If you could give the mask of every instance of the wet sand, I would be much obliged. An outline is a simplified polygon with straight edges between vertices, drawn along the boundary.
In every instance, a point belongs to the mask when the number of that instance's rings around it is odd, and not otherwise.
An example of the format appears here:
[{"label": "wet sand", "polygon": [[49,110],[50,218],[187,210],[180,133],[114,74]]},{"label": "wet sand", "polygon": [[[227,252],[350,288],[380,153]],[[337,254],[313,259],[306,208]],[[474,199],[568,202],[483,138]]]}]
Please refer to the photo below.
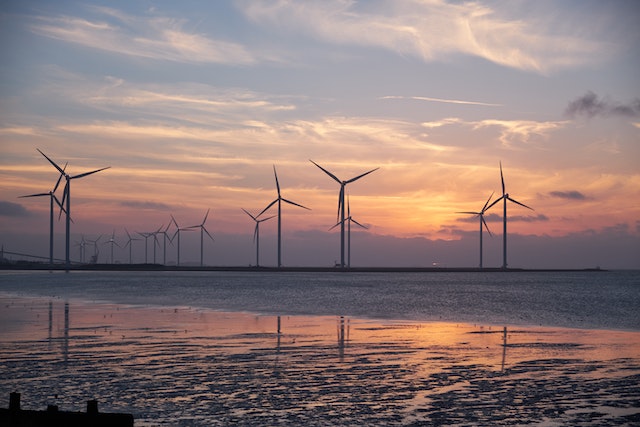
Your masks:
[{"label": "wet sand", "polygon": [[0,403],[6,408],[10,391],[21,391],[23,409],[42,409],[53,403],[63,410],[83,411],[87,400],[98,399],[101,411],[134,413],[136,426],[279,425],[574,425],[640,425],[640,332],[378,320],[324,316],[266,316],[247,313],[231,313],[185,307],[128,306],[85,301],[1,296],[0,301]]}]

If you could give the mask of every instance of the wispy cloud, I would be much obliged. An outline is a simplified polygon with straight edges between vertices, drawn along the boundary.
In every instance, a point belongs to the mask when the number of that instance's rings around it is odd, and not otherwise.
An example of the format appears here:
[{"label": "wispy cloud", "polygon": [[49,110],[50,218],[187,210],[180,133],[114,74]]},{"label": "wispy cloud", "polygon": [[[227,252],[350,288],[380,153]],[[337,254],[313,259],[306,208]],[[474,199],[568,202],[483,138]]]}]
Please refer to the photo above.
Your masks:
[{"label": "wispy cloud", "polygon": [[500,131],[500,140],[504,146],[508,146],[515,142],[529,142],[533,136],[546,137],[550,131],[556,130],[564,126],[567,122],[559,121],[547,121],[543,122],[526,120],[508,120],[486,119],[488,120],[477,121],[472,123],[473,129],[479,129],[489,127],[497,127]]},{"label": "wispy cloud", "polygon": [[120,202],[120,205],[129,208],[145,210],[156,210],[169,211],[171,208],[171,206],[167,204],[159,202],[147,201],[141,201],[137,200],[133,201],[124,201]]},{"label": "wispy cloud", "polygon": [[184,30],[185,21],[156,16],[131,16],[110,8],[95,7],[90,9],[97,15],[93,19],[70,16],[40,16],[31,27],[32,31],[39,35],[117,54],[159,60],[194,63],[213,63],[247,65],[256,62],[257,58],[245,46],[234,42],[214,39],[206,35]]},{"label": "wispy cloud", "polygon": [[405,99],[423,101],[445,103],[467,105],[487,106],[492,107],[496,107],[503,106],[500,104],[490,103],[474,101],[461,100],[445,99],[428,97],[416,96],[384,96],[379,99]]},{"label": "wispy cloud", "polygon": [[607,117],[612,116],[633,118],[640,117],[640,98],[637,98],[630,102],[625,104],[619,103],[605,98],[601,98],[592,91],[588,91],[586,94],[570,102],[565,111],[565,115],[572,118],[583,116],[590,119],[597,116]]},{"label": "wispy cloud", "polygon": [[[603,44],[594,37],[589,39],[584,36],[584,27],[574,28],[566,21],[561,32],[543,13],[524,21],[521,13],[509,16],[515,6],[496,8],[476,2],[448,2],[441,0],[422,2],[410,0],[387,2],[355,2],[347,0],[337,0],[318,2],[287,2],[275,1],[243,2],[243,12],[256,23],[306,33],[331,43],[379,47],[404,55],[412,55],[427,61],[440,60],[454,54],[460,53],[477,56],[504,66],[544,73],[554,69],[569,67],[593,61],[596,53],[604,54]],[[571,22],[575,25],[585,24]]]}]

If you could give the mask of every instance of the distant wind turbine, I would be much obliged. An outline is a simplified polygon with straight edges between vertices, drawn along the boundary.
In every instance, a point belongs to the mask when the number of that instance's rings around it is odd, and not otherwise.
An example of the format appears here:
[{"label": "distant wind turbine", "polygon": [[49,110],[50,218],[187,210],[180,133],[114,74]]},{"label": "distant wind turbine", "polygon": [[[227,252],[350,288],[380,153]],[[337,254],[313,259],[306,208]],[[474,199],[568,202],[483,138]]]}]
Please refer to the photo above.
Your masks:
[{"label": "distant wind turbine", "polygon": [[141,239],[133,238],[132,237],[126,228],[125,227],[125,231],[126,233],[128,238],[127,242],[124,247],[127,248],[125,247],[129,246],[129,264],[132,264],[132,242]]},{"label": "distant wind turbine", "polygon": [[200,228],[200,233],[201,237],[200,246],[201,251],[200,256],[200,265],[201,267],[205,264],[203,263],[204,235],[205,233],[213,242],[214,240],[213,236],[208,232],[209,231],[205,228],[205,224],[209,214],[210,209],[208,209],[201,224],[197,225],[186,227],[192,229]]},{"label": "distant wind turbine", "polygon": [[94,254],[91,258],[91,259],[90,263],[95,264],[97,263],[98,258],[99,254],[98,247],[98,243],[102,236],[102,234],[101,233],[95,240],[87,239],[85,240],[89,243],[93,243],[94,249]]},{"label": "distant wind turbine", "polygon": [[159,234],[163,236],[163,265],[166,265],[166,243],[168,239],[171,245],[172,244],[167,232],[171,224],[171,222],[169,222],[166,227],[161,231],[159,231],[155,234]]},{"label": "distant wind turbine", "polygon": [[84,177],[110,168],[110,166],[87,172],[72,176],[66,173],[65,170],[44,154],[41,150],[37,149],[66,179],[66,184],[64,189],[62,205],[63,205],[66,197],[66,236],[65,257],[66,269],[69,270],[70,266],[70,232],[71,210],[71,192],[70,188],[72,180]]},{"label": "distant wind turbine", "polygon": [[108,241],[103,244],[110,244],[111,246],[111,251],[110,255],[111,259],[111,264],[115,263],[114,262],[114,255],[113,250],[114,245],[119,247],[120,249],[120,245],[115,241],[115,231],[114,229],[112,235]]},{"label": "distant wind turbine", "polygon": [[58,187],[64,174],[67,164],[64,165],[63,172],[59,176],[57,181],[53,189],[46,193],[40,193],[22,196],[19,198],[29,198],[34,197],[49,196],[50,200],[50,237],[49,246],[50,260],[50,264],[53,264],[54,238],[54,202],[60,207],[61,211],[65,210],[62,204],[58,199],[55,194]]},{"label": "distant wind turbine", "polygon": [[[351,224],[352,222],[364,229],[369,229],[357,221],[351,216],[350,209],[349,197],[347,197],[347,215],[348,215],[345,219],[347,222],[347,267],[350,268],[351,266],[350,262],[351,254]],[[328,230],[331,230],[341,224],[343,222],[338,222]]]},{"label": "distant wind turbine", "polygon": [[302,205],[286,199],[282,197],[275,165],[273,167],[277,190],[278,197],[267,206],[257,217],[261,216],[264,213],[269,209],[277,202],[278,207],[278,211],[277,215],[278,221],[278,245],[277,249],[278,259],[278,267],[282,267],[281,256],[281,206],[283,202],[299,207],[309,210],[310,209]]},{"label": "distant wind turbine", "polygon": [[176,228],[176,232],[175,232],[173,237],[171,240],[177,236],[178,241],[177,242],[177,266],[180,266],[180,236],[182,231],[194,231],[194,229],[189,227],[181,228],[179,226],[173,215],[170,215],[173,222]]},{"label": "distant wind turbine", "polygon": [[355,181],[379,169],[380,168],[376,168],[352,178],[348,180],[341,180],[333,174],[312,160],[309,160],[338,183],[340,184],[340,189],[338,201],[338,222],[341,227],[341,260],[340,267],[345,268],[345,258],[344,254],[345,244],[345,190],[346,185]]},{"label": "distant wind turbine", "polygon": [[488,205],[494,193],[492,193],[481,210],[478,212],[465,211],[463,212],[458,212],[456,213],[476,215],[480,218],[479,232],[480,234],[479,241],[480,247],[479,264],[479,268],[483,268],[483,224],[490,236],[491,233],[486,222],[484,218],[484,214],[489,207]]},{"label": "distant wind turbine", "polygon": [[493,202],[489,206],[486,210],[490,209],[494,205],[501,200],[503,200],[503,263],[502,268],[505,269],[507,268],[507,201],[510,201],[531,210],[534,210],[526,205],[511,198],[509,194],[505,191],[505,184],[502,170],[501,161],[500,163],[500,171],[502,192],[502,196]]},{"label": "distant wind turbine", "polygon": [[259,267],[259,227],[260,223],[266,221],[275,217],[275,215],[266,218],[260,219],[253,215],[243,208],[241,208],[246,214],[252,218],[255,223],[253,239],[256,245],[256,267]]}]

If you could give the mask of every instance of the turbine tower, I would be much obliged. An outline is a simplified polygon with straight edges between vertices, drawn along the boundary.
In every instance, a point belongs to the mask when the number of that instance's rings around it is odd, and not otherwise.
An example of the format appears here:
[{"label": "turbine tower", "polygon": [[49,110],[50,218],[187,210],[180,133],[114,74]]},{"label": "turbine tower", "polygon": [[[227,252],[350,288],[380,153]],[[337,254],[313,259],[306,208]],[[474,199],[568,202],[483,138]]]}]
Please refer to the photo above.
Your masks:
[{"label": "turbine tower", "polygon": [[70,267],[70,232],[71,210],[71,194],[70,187],[72,179],[78,179],[110,168],[110,166],[87,172],[72,176],[66,173],[65,170],[44,154],[41,150],[37,149],[66,179],[66,183],[63,194],[63,200],[61,204],[63,205],[66,197],[66,234],[65,257],[66,270],[69,271]]},{"label": "turbine tower", "polygon": [[115,263],[114,262],[114,258],[113,249],[114,245],[119,247],[120,249],[120,245],[116,242],[115,237],[115,231],[114,229],[112,235],[108,241],[103,244],[110,244],[111,246],[110,256],[111,258],[111,264]]},{"label": "turbine tower", "polygon": [[380,168],[376,168],[352,178],[348,180],[340,180],[333,174],[316,163],[312,160],[309,160],[315,165],[338,183],[340,184],[340,189],[338,201],[338,222],[341,227],[341,258],[340,267],[345,268],[345,252],[344,254],[345,244],[345,189],[346,185],[355,181],[379,169]]},{"label": "turbine tower", "polygon": [[[53,189],[46,193],[40,193],[22,196],[19,198],[29,198],[34,197],[49,196],[50,200],[50,228],[49,251],[50,256],[49,259],[50,265],[54,264],[53,263],[54,239],[54,202],[60,207],[61,211],[65,210],[62,204],[58,199],[55,194],[58,187],[64,174],[65,173],[61,173]],[[67,165],[66,163],[63,171],[66,169]]]},{"label": "turbine tower", "polygon": [[[351,256],[351,224],[352,222],[364,229],[369,229],[357,221],[351,216],[350,211],[350,206],[349,199],[347,196],[347,218],[344,219],[347,221],[347,267],[350,268],[351,266],[350,260]],[[341,224],[340,221],[333,226],[329,230],[329,231]]]},{"label": "turbine tower", "polygon": [[176,232],[175,232],[173,237],[171,240],[177,236],[178,239],[177,244],[177,260],[176,265],[180,267],[180,235],[181,231],[194,231],[194,229],[188,227],[182,228],[180,228],[177,222],[173,216],[174,215],[170,215],[173,222],[176,228]]},{"label": "turbine tower", "polygon": [[489,206],[486,210],[490,209],[494,205],[501,200],[503,200],[503,263],[502,268],[505,269],[507,268],[507,201],[510,201],[533,211],[533,209],[526,205],[510,197],[506,190],[502,169],[501,162],[500,163],[500,172],[501,180],[502,196],[494,201]]},{"label": "turbine tower", "polygon": [[200,228],[201,233],[201,242],[200,247],[201,251],[200,256],[200,264],[201,268],[204,265],[203,260],[204,234],[206,233],[209,238],[213,241],[215,241],[213,237],[208,231],[205,227],[205,223],[208,217],[210,210],[211,209],[208,209],[203,220],[201,224],[188,227],[186,228],[193,229]]},{"label": "turbine tower", "polygon": [[265,212],[272,206],[276,203],[278,204],[278,211],[277,215],[278,219],[278,245],[277,249],[278,261],[278,268],[282,267],[281,256],[281,206],[283,202],[296,206],[309,210],[310,209],[300,204],[293,202],[282,197],[276,170],[275,165],[273,167],[277,190],[278,197],[267,206],[257,217],[261,216]]},{"label": "turbine tower", "polygon": [[491,233],[486,222],[484,218],[484,214],[490,206],[488,206],[489,202],[493,196],[494,193],[492,193],[481,210],[480,212],[473,212],[469,211],[459,212],[456,213],[476,215],[480,218],[479,233],[480,233],[479,238],[480,249],[479,262],[479,268],[483,269],[483,224],[490,236]]},{"label": "turbine tower", "polygon": [[125,247],[129,246],[129,264],[132,264],[132,242],[141,239],[133,238],[132,237],[126,228],[125,227],[125,231],[128,237],[128,240],[124,247],[127,248]]},{"label": "turbine tower", "polygon": [[263,219],[259,219],[253,215],[243,208],[241,208],[246,214],[252,218],[255,223],[254,233],[253,240],[256,244],[256,267],[259,267],[259,227],[260,223],[266,221],[275,217],[275,215]]}]

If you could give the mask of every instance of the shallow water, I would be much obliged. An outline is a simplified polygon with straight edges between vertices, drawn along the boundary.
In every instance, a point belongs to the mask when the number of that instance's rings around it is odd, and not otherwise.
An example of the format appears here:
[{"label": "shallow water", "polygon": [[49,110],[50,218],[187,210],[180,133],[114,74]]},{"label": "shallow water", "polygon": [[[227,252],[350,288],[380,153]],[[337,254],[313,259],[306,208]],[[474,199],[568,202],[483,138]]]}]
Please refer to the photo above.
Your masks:
[{"label": "shallow water", "polygon": [[502,327],[435,322],[383,321],[334,316],[277,316],[225,312],[176,306],[139,306],[25,297],[1,298],[0,397],[19,389],[25,409],[41,409],[54,403],[64,410],[83,411],[86,400],[98,398],[101,411],[134,413],[137,426],[168,425],[195,426],[230,425],[506,425],[540,422],[546,425],[620,425],[640,420],[640,332],[508,326],[506,336]]},{"label": "shallow water", "polygon": [[41,409],[55,403],[63,410],[83,411],[88,399],[98,398],[100,411],[133,412],[137,426],[282,425],[536,425],[640,425],[640,323],[638,317],[640,282],[638,273],[440,273],[436,274],[198,273],[125,273],[79,272],[69,273],[0,273],[0,403],[13,391],[21,391],[24,409]]},{"label": "shallow water", "polygon": [[169,272],[4,272],[0,273],[0,291],[4,293],[72,298],[130,304],[146,304],[188,306],[230,311],[243,311],[268,314],[325,315],[342,315],[355,317],[460,322],[501,325],[506,324],[556,326],[586,328],[640,330],[640,272],[620,272],[398,273],[337,273]]}]

